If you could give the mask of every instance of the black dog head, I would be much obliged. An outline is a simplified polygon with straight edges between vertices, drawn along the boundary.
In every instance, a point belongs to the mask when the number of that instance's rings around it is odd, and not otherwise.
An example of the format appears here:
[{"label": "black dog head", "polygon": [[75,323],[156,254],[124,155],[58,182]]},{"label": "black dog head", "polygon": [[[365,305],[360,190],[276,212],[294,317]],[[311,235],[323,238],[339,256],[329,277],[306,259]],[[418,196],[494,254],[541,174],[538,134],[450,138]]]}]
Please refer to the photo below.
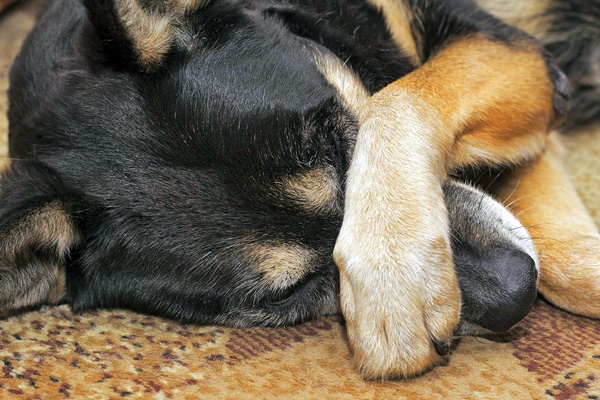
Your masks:
[{"label": "black dog head", "polygon": [[[3,235],[0,306],[6,310],[66,300],[77,311],[98,307],[124,307],[187,321],[237,325],[288,324],[338,311],[337,274],[331,253],[342,220],[344,177],[359,124],[317,67],[309,47],[347,60],[370,92],[410,71],[412,65],[400,55],[389,57],[390,42],[379,27],[356,40],[352,23],[309,25],[324,20],[303,10],[250,3],[174,1],[84,0],[85,7],[73,0],[52,3],[26,43],[11,72],[10,153],[15,160],[1,178],[0,218]],[[473,310],[494,305],[498,298],[477,295],[487,288],[479,284],[477,262],[469,262],[460,285]],[[505,229],[492,222],[478,230],[475,223],[464,229],[466,240],[484,230]],[[465,317],[492,329],[486,313],[472,312]],[[374,26],[385,27],[378,12],[366,10]],[[488,281],[490,285],[505,285],[501,279]],[[461,196],[452,195],[449,201],[461,203]]]},{"label": "black dog head", "polygon": [[[70,242],[66,298],[77,309],[124,306],[186,320],[244,325],[290,323],[336,310],[335,272],[330,252],[341,220],[343,174],[347,164],[347,142],[341,139],[356,130],[356,123],[337,101],[335,93],[304,49],[305,41],[284,29],[283,23],[258,11],[216,1],[201,7],[166,3],[151,12],[133,2],[88,1],[85,9],[73,2],[52,4],[29,40],[11,75],[11,156],[24,160],[13,164],[11,174],[29,174],[43,186],[48,174],[56,183],[53,193],[42,192],[31,201],[42,206],[59,199],[62,211],[81,239]],[[44,93],[43,97],[24,95],[32,92]],[[53,265],[67,256],[64,250]]]}]

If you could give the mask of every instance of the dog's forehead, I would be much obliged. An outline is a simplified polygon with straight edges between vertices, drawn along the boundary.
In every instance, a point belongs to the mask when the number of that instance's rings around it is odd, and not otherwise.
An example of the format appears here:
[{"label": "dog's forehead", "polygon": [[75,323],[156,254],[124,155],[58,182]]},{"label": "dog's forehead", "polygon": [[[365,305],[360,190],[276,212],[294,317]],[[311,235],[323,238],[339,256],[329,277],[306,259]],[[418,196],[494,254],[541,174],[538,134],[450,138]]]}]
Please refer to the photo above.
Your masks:
[{"label": "dog's forehead", "polygon": [[199,51],[188,56],[186,61],[175,78],[184,82],[182,86],[188,99],[210,103],[220,103],[225,108],[234,108],[239,112],[248,114],[292,111],[303,113],[317,108],[327,100],[336,96],[336,90],[328,82],[310,53],[302,42],[286,32],[277,31],[275,36],[259,27],[244,32],[218,48]]},{"label": "dog's forehead", "polygon": [[[259,25],[231,35],[228,41],[212,48],[190,52],[177,63],[173,63],[160,81],[151,78],[147,80],[149,91],[143,96],[152,99],[153,109],[145,111],[151,115],[161,115],[159,130],[180,133],[198,143],[199,147],[206,150],[206,160],[226,160],[229,165],[235,160],[249,157],[253,159],[260,152],[261,165],[299,164],[319,156],[311,153],[310,140],[330,134],[349,144],[355,132],[346,135],[345,131],[354,129],[353,118],[356,114],[337,84],[331,79],[332,71],[347,70],[340,61],[324,63],[309,41],[295,36],[280,27]],[[181,143],[173,143],[172,150],[179,150]],[[336,59],[330,54],[329,60]]]},{"label": "dog's forehead", "polygon": [[[149,90],[141,95],[154,99],[165,109],[176,109],[178,115],[189,120],[196,118],[211,118],[213,124],[217,113],[220,126],[227,130],[227,121],[242,126],[247,122],[251,125],[266,116],[273,115],[280,126],[287,120],[303,119],[327,105],[331,99],[337,99],[354,117],[359,103],[355,92],[365,91],[356,78],[350,88],[352,99],[348,100],[348,84],[339,85],[340,80],[351,81],[342,77],[349,75],[345,63],[313,40],[293,32],[284,20],[269,11],[270,7],[260,2],[236,3],[233,7],[193,0],[147,0],[134,7],[136,12],[131,12],[132,0],[119,0],[119,16],[133,39],[138,37],[133,33],[148,32],[151,21],[145,17],[157,15],[163,24],[152,24],[152,45],[143,40],[133,42],[133,48],[141,59],[149,62],[141,65],[142,70],[158,72],[149,77],[144,74],[139,78],[145,82],[141,86]],[[221,23],[209,21],[203,16],[208,13]],[[155,77],[163,75],[161,79],[155,84]],[[168,107],[164,107],[165,102],[173,103]],[[164,25],[164,29],[156,28]]]}]

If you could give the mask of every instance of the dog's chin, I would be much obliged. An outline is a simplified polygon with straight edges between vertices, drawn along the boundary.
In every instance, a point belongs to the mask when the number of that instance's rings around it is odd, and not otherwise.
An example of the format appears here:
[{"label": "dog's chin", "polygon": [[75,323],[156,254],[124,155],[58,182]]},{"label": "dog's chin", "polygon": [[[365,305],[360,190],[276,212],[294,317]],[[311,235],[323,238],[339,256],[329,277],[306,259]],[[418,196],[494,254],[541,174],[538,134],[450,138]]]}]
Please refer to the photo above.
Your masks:
[{"label": "dog's chin", "polygon": [[452,228],[452,247],[463,301],[461,321],[456,333],[460,336],[506,332],[525,317],[531,309],[536,298],[539,262],[530,236],[527,231],[507,209],[483,192],[470,186],[450,180],[445,188],[446,201]]}]

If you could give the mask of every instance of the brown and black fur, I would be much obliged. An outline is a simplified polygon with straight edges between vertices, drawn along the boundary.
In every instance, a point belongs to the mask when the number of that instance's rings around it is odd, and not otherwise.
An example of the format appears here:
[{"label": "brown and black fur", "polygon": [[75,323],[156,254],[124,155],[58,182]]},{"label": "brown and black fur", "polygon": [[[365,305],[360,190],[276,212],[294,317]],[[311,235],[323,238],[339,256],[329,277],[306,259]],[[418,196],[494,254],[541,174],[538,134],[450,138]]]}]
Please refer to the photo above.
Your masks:
[{"label": "brown and black fur", "polygon": [[[544,150],[548,128],[567,111],[567,82],[549,51],[553,51],[573,83],[574,113],[569,126],[599,118],[598,103],[591,100],[597,91],[597,42],[581,40],[590,57],[578,59],[565,54],[555,42],[546,42],[548,51],[526,33],[500,21],[468,1],[428,1],[368,3],[356,0],[224,1],[53,0],[30,36],[12,68],[10,92],[10,166],[0,177],[0,228],[4,238],[0,252],[0,308],[6,311],[66,301],[76,312],[102,307],[123,307],[193,323],[214,323],[238,326],[291,324],[340,311],[338,266],[344,271],[343,262],[334,263],[333,250],[347,212],[347,181],[357,139],[372,113],[381,111],[396,86],[409,91],[438,110],[439,125],[464,127],[464,136],[435,139],[430,145],[449,154],[438,170],[446,201],[439,210],[448,216],[454,239],[439,243],[442,252],[452,247],[456,265],[445,259],[461,290],[449,296],[463,308],[460,332],[472,332],[474,326],[503,332],[527,314],[535,297],[538,263],[526,247],[529,238],[501,221],[508,212],[495,207],[487,195],[453,182],[442,184],[449,173],[471,167],[518,165],[532,160]],[[401,359],[396,367],[358,365],[366,377],[410,376],[430,368],[438,354],[447,354],[449,338],[457,329],[458,319],[442,331],[424,334],[428,355],[419,360]],[[459,121],[447,98],[462,96],[477,79],[493,83],[490,87],[506,96],[479,120]],[[325,72],[323,60],[332,65],[333,75],[348,73],[357,78],[348,95],[333,83],[334,76]],[[546,9],[552,29],[564,30],[567,24],[553,8]],[[412,202],[412,188],[391,183],[400,200]],[[390,24],[388,7],[398,7],[401,22]],[[474,102],[487,99],[487,93],[471,94]],[[405,300],[424,292],[411,287]],[[409,221],[418,216],[406,211],[401,219]],[[363,353],[350,334],[357,358]],[[471,149],[485,149],[486,157],[477,156]],[[523,90],[523,81],[534,86],[537,91]],[[364,302],[378,302],[378,292]],[[416,168],[414,177],[430,172]],[[586,5],[598,11],[596,1]],[[407,350],[414,343],[401,341]]]}]

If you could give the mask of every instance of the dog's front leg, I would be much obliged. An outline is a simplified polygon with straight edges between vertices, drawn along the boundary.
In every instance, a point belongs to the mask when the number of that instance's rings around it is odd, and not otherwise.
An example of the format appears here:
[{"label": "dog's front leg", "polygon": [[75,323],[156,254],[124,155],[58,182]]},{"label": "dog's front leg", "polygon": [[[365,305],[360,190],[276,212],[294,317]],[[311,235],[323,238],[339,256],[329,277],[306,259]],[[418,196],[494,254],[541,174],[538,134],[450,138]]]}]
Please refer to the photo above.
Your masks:
[{"label": "dog's front leg", "polygon": [[434,110],[415,106],[416,98],[400,98],[399,93],[384,90],[371,98],[368,112],[360,129],[347,181],[345,219],[333,254],[340,269],[341,302],[356,363],[363,376],[370,378],[409,376],[419,373],[433,365],[439,354],[447,354],[450,338],[460,316],[460,293],[453,265],[448,235],[448,221],[441,186],[446,173],[442,149],[432,145],[437,128],[428,122],[440,120]]},{"label": "dog's front leg", "polygon": [[362,375],[369,378],[405,377],[423,372],[434,365],[440,354],[446,353],[450,336],[460,316],[460,298],[449,246],[447,222],[441,187],[449,170],[469,165],[499,165],[523,162],[539,154],[543,148],[561,96],[562,76],[553,74],[534,44],[524,39],[509,45],[479,36],[470,36],[450,44],[412,73],[382,89],[367,101],[360,114],[360,128],[347,181],[344,221],[333,253],[340,270],[342,310],[347,321],[349,339]]}]

